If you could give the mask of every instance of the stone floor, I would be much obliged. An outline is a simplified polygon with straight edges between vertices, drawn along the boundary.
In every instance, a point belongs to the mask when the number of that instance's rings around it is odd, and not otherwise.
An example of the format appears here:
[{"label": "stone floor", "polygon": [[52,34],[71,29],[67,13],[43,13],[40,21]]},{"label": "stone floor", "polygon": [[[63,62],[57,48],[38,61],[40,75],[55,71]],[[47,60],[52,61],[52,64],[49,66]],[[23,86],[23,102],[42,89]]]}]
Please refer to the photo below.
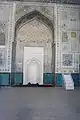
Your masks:
[{"label": "stone floor", "polygon": [[80,120],[80,90],[79,88],[74,90],[75,91],[66,91],[62,88],[0,88],[0,120]]}]

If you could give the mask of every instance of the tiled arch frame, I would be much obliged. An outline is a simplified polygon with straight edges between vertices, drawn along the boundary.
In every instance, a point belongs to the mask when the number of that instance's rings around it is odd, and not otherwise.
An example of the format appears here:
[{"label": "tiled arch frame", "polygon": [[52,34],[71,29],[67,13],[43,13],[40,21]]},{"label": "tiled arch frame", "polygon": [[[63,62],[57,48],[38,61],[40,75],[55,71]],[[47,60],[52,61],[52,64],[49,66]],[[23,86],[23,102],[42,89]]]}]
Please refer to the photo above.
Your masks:
[{"label": "tiled arch frame", "polygon": [[[14,42],[13,40],[12,47],[12,58],[11,71],[11,85],[14,85],[15,83],[15,71],[16,65],[15,67],[16,55],[16,48],[17,40],[16,42],[17,31],[20,27],[26,23],[26,21],[30,21],[31,19],[36,18],[36,20],[37,20],[41,22],[51,30],[53,39],[53,44],[54,42],[54,26],[51,20],[48,19],[48,18],[38,11],[35,10],[31,12],[26,14],[19,19],[17,21],[15,25]],[[54,60],[54,64],[55,66],[55,62]]]}]

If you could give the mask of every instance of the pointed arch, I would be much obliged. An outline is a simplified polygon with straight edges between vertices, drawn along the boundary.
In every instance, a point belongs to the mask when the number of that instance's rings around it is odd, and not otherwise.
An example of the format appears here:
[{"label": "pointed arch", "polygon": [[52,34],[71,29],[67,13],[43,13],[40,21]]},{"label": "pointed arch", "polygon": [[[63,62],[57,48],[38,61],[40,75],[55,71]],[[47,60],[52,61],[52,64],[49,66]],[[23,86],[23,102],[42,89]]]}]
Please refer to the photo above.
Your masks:
[{"label": "pointed arch", "polygon": [[[52,36],[54,33],[54,27],[52,21],[48,19],[48,18],[38,11],[34,10],[36,11],[33,11],[29,13],[26,14],[19,19],[17,21],[15,25],[15,36],[16,38],[16,33],[17,29],[23,24],[27,22],[25,21],[29,21],[33,19],[33,18],[37,18],[36,19],[44,24],[46,25],[44,26],[47,26],[52,32]],[[16,40],[16,39],[15,38],[15,40]]]},{"label": "pointed arch", "polygon": [[[33,11],[29,13],[26,14],[16,21],[15,28],[14,36],[14,40],[12,44],[12,56],[11,71],[11,85],[14,85],[15,83],[16,69],[16,63],[15,65],[16,61],[16,45],[17,41],[16,38],[17,34],[17,30],[25,24],[27,23],[25,22],[29,22],[34,19],[34,18],[40,22],[41,22],[48,28],[49,28],[50,31],[51,29],[53,41],[54,44],[54,26],[51,20],[38,11],[34,10],[36,11]],[[55,65],[55,59],[54,61],[54,67]]]}]

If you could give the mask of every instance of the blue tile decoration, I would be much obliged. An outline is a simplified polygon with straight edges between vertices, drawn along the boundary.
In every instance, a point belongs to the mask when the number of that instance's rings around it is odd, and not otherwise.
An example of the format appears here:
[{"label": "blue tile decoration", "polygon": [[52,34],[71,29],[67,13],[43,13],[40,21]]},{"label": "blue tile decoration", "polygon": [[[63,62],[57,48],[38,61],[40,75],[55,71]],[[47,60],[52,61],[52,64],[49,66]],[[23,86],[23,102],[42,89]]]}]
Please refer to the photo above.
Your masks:
[{"label": "blue tile decoration", "polygon": [[15,83],[16,85],[21,84],[22,84],[23,80],[23,73],[15,73]]},{"label": "blue tile decoration", "polygon": [[74,83],[75,88],[76,87],[79,87],[80,85],[80,74],[78,73],[72,73],[71,75],[73,79]]},{"label": "blue tile decoration", "polygon": [[[54,84],[55,82],[55,86],[60,87],[61,86],[62,88],[63,82],[62,74],[60,73],[56,73],[54,77],[53,73],[44,73],[43,76],[43,84]],[[9,86],[10,84],[10,73],[0,73],[0,86]],[[79,87],[80,85],[80,74],[78,73],[72,73],[71,75],[74,82],[75,87]],[[14,84],[17,85],[21,85],[23,81],[23,73],[16,73],[15,75],[15,79]]]},{"label": "blue tile decoration", "polygon": [[54,81],[56,81],[55,85],[58,86],[62,86],[63,82],[62,75],[61,73],[56,73],[56,80]]},{"label": "blue tile decoration", "polygon": [[54,77],[52,73],[44,73],[43,78],[43,84],[54,84]]},{"label": "blue tile decoration", "polygon": [[9,81],[10,75],[9,73],[0,73],[0,86],[8,86],[9,85]]}]

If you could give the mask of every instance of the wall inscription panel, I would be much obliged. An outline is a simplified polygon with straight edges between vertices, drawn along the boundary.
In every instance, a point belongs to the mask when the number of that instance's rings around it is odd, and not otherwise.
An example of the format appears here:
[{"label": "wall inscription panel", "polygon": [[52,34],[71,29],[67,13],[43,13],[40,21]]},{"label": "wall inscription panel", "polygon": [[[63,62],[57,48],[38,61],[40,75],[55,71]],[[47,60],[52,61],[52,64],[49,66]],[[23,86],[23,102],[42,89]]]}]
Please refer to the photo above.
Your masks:
[{"label": "wall inscription panel", "polygon": [[63,54],[62,57],[62,65],[66,67],[72,67],[73,65],[73,55],[71,54]]}]

